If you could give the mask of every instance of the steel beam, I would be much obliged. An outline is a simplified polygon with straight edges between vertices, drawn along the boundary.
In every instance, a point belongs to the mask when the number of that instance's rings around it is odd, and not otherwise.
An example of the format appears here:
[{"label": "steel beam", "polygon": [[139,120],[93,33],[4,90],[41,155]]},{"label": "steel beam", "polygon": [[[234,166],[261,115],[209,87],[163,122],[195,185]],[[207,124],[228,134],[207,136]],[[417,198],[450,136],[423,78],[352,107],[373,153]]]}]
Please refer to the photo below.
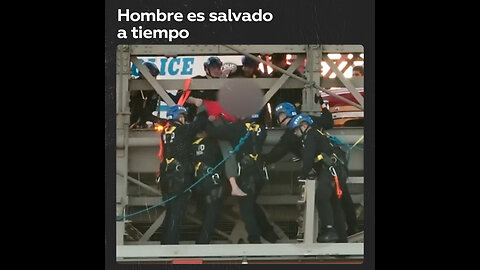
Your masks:
[{"label": "steel beam", "polygon": [[[130,73],[130,49],[128,45],[117,45],[116,88],[116,95],[117,99],[116,106],[116,130],[117,135],[120,134],[121,138],[116,142],[121,144],[121,147],[117,147],[116,152],[116,166],[119,170],[124,172],[124,177],[120,177],[116,176],[116,216],[123,215],[126,205],[128,205],[127,184],[128,151],[128,143],[130,116],[130,110],[128,104],[129,99],[128,84]],[[123,236],[125,233],[125,226],[124,221],[116,222],[116,237],[117,245],[123,245]]]},{"label": "steel beam", "polygon": [[305,75],[308,79],[309,83],[309,87],[304,87],[302,94],[303,103],[302,101],[302,112],[305,112],[309,113],[314,112],[319,112],[319,105],[315,105],[314,98],[316,90],[315,85],[320,85],[321,63],[322,52],[321,51],[321,46],[317,45],[308,45],[306,54],[307,56],[307,62],[305,68]]},{"label": "steel beam", "polygon": [[[162,195],[160,191],[149,186],[134,178],[130,176],[127,176],[127,180],[129,180],[133,183],[149,191],[161,196]],[[117,171],[116,174],[122,177],[123,177],[123,174],[121,172]]]},{"label": "steel beam", "polygon": [[[235,51],[221,45],[130,45],[132,55],[141,56],[180,56],[203,55],[232,55],[239,54]],[[287,53],[304,53],[306,45],[235,45],[235,47],[246,50],[251,53],[260,54]]]},{"label": "steel beam", "polygon": [[163,211],[162,213],[155,221],[147,230],[144,234],[140,239],[139,242],[145,242],[149,240],[151,236],[155,233],[162,224],[164,219],[166,215],[166,211]]},{"label": "steel beam", "polygon": [[[257,200],[258,204],[263,205],[296,205],[299,197],[298,195],[260,195]],[[162,201],[162,197],[142,196],[131,196],[129,199],[129,206],[150,206],[158,204]],[[226,205],[231,205],[235,202],[229,196],[224,203]],[[354,193],[352,196],[356,196]]]},{"label": "steel beam", "polygon": [[[158,146],[138,147],[134,147],[130,146],[129,163],[129,171],[136,173],[155,173],[158,169],[159,162],[157,156],[158,150]],[[293,154],[289,154],[276,163],[269,165],[269,171],[274,170],[280,173],[286,173],[298,170],[301,164],[300,162],[292,162]],[[355,176],[362,176],[364,160],[364,155],[363,151],[355,147],[350,153],[349,171],[355,171]],[[271,146],[266,146],[263,152],[266,153],[271,149]]]},{"label": "steel beam", "polygon": [[[289,78],[290,77],[286,74],[282,74],[282,76],[276,80],[274,84],[267,92],[264,96],[263,98],[263,102],[261,107],[263,107],[282,86]],[[304,57],[303,56],[299,56],[295,61],[286,71],[292,74],[304,59]],[[300,88],[303,88],[303,84],[302,87]]]},{"label": "steel beam", "polygon": [[305,197],[306,202],[305,204],[304,225],[305,223],[304,238],[304,244],[313,244],[316,240],[316,236],[315,232],[318,231],[314,228],[318,225],[315,218],[315,197],[316,181],[312,180],[305,180],[305,188],[306,192]]},{"label": "steel beam", "polygon": [[[190,90],[212,90],[219,89],[227,82],[237,81],[240,82],[253,82],[261,89],[270,89],[276,82],[278,78],[220,78],[213,80],[198,78],[200,79],[191,79],[191,83],[189,87]],[[183,89],[185,80],[181,79],[161,79],[163,80],[158,80],[166,90],[178,90]],[[129,85],[129,91],[138,90],[155,90],[145,79],[136,79],[134,80],[130,80]],[[320,84],[321,88],[344,87],[344,85],[337,76],[336,78],[322,78]],[[293,78],[288,77],[286,81],[280,89],[294,89],[303,88],[306,84]],[[347,78],[355,88],[359,88],[363,87],[363,78],[358,77]]]},{"label": "steel beam", "polygon": [[364,50],[363,45],[323,45],[322,43],[322,51],[324,54],[327,53],[364,53]]},{"label": "steel beam", "polygon": [[[132,55],[141,56],[174,56],[209,55],[228,55],[237,54],[235,51],[224,47],[220,45],[130,45]],[[233,45],[237,48],[241,49],[250,53],[261,54],[286,53],[297,54],[306,52],[306,45]],[[322,45],[322,53],[363,53],[364,49],[362,45]]]},{"label": "steel beam", "polygon": [[282,243],[276,244],[226,244],[204,245],[140,245],[116,246],[116,258],[170,258],[193,257],[214,257],[237,256],[257,257],[260,256],[292,256],[296,255],[305,256],[323,256],[327,255],[331,256],[346,255],[364,255],[364,243],[320,243],[308,244],[304,243],[300,244]]},{"label": "steel beam", "polygon": [[144,66],[137,57],[132,57],[131,60],[137,67],[144,77],[150,84],[166,103],[170,106],[172,106],[176,104],[170,97],[165,90],[160,84],[150,73],[147,67]]},{"label": "steel beam", "polygon": [[361,108],[363,111],[364,104],[364,100],[363,96],[361,96],[354,86],[349,82],[351,81],[347,80],[343,74],[328,56],[324,57],[325,62],[329,65],[331,69],[352,94],[355,99],[359,102],[362,108]]},{"label": "steel beam", "polygon": [[[153,130],[131,130],[129,136],[128,142],[130,147],[142,147],[153,146],[158,147],[160,138],[159,134]],[[363,134],[364,130],[362,127],[350,127],[346,128],[335,128],[328,130],[328,133],[339,138],[339,139],[345,143],[352,144],[356,142]],[[285,131],[285,128],[268,128],[267,131],[267,137],[265,143],[267,146],[276,144]],[[122,138],[121,134],[117,134],[117,148],[122,146]],[[363,141],[357,145],[363,145]]]}]

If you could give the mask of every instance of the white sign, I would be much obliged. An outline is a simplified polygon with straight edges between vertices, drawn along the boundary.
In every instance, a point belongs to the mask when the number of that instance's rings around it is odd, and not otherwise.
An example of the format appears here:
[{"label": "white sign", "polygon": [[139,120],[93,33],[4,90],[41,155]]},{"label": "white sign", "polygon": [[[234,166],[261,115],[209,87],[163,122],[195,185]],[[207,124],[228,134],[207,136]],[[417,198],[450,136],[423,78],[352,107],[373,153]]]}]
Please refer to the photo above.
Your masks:
[{"label": "white sign", "polygon": [[[151,62],[155,64],[158,68],[160,72],[156,79],[184,79],[189,78],[200,75],[205,76],[204,66],[203,66],[206,61],[210,56],[180,56],[176,57],[137,57],[142,62]],[[224,63],[233,63],[237,65],[242,65],[241,60],[243,56],[241,55],[236,55],[232,56],[219,56],[220,60]],[[136,77],[139,76],[139,72],[135,65],[132,64],[132,75]]]}]

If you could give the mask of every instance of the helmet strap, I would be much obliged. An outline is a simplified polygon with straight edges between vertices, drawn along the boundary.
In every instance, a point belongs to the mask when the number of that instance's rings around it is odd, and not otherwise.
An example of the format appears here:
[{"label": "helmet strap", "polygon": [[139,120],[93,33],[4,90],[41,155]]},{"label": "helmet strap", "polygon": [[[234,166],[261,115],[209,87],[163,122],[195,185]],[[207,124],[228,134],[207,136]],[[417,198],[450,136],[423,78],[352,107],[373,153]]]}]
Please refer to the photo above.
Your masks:
[{"label": "helmet strap", "polygon": [[301,126],[300,125],[299,129],[302,135],[302,137],[306,137],[305,136],[307,132],[310,128],[310,126],[306,126],[308,127],[304,130],[306,131],[303,131]]},{"label": "helmet strap", "polygon": [[291,120],[291,118],[287,116],[280,122],[279,123],[281,126],[282,124],[282,123],[286,121],[288,119],[289,119],[287,123],[286,122],[287,127],[288,125]]}]

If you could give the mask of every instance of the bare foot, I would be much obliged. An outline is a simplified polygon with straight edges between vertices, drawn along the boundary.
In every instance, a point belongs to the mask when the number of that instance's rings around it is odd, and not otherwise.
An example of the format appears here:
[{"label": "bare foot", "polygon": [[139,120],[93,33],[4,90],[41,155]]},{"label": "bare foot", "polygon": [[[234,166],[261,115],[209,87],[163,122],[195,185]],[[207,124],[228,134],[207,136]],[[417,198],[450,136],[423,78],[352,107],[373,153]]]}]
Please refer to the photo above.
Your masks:
[{"label": "bare foot", "polygon": [[247,194],[240,189],[237,184],[236,181],[235,177],[230,177],[229,180],[230,183],[232,188],[231,195],[234,196],[246,196]]},{"label": "bare foot", "polygon": [[238,188],[233,188],[232,186],[232,190],[231,195],[234,196],[247,196],[247,194],[243,192],[240,188],[236,187]]}]

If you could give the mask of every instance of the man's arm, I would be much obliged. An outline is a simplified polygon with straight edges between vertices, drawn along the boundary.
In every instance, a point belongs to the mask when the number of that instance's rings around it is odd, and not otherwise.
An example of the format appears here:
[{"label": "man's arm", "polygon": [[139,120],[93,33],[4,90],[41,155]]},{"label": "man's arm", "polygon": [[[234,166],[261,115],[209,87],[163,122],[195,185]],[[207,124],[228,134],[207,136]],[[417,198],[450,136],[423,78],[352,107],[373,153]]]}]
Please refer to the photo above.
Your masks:
[{"label": "man's arm", "polygon": [[294,153],[297,157],[301,158],[302,154],[301,153],[301,141],[293,134],[287,130],[285,132],[271,150],[270,152],[264,155],[264,161],[268,164],[275,163],[281,159],[290,152]]},{"label": "man's arm", "polygon": [[313,167],[316,156],[316,149],[315,140],[314,136],[307,136],[304,142],[304,147],[302,152],[303,154],[303,158],[302,177],[304,178],[308,177],[309,174]]},{"label": "man's arm", "polygon": [[323,108],[321,116],[317,117],[318,116],[311,116],[311,117],[313,121],[313,127],[316,128],[326,130],[333,128],[333,118],[331,113],[327,108]]}]

